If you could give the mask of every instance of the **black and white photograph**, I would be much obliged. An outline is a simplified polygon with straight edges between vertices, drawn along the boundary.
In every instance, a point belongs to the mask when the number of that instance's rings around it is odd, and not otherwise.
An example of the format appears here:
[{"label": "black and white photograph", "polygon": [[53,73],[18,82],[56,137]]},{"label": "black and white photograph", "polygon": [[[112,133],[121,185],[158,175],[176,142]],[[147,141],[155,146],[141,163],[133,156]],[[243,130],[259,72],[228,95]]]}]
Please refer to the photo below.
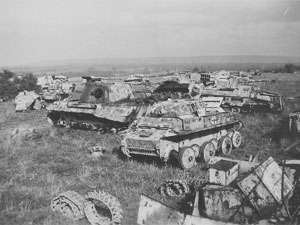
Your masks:
[{"label": "black and white photograph", "polygon": [[0,0],[0,225],[291,225],[300,225],[300,0]]}]

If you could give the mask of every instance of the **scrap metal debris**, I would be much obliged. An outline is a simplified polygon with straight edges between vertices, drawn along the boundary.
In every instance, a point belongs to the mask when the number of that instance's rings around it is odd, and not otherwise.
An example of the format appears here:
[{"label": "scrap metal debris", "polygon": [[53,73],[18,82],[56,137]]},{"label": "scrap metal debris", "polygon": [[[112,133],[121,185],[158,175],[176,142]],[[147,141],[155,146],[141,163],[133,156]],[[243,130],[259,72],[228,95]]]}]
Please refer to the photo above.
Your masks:
[{"label": "scrap metal debris", "polygon": [[[239,177],[235,180],[227,184],[226,182],[222,185],[210,184],[206,184],[195,189],[189,189],[195,195],[191,214],[184,214],[178,209],[172,208],[162,203],[147,196],[143,195],[141,197],[137,221],[139,225],[175,224],[182,225],[199,225],[203,224],[222,225],[235,223],[262,224],[266,225],[283,222],[289,219],[291,220],[297,216],[300,210],[299,201],[295,206],[295,202],[299,197],[299,190],[295,189],[294,183],[295,170],[286,166],[293,164],[299,165],[299,162],[289,161],[283,162],[282,167],[277,164],[272,157],[260,164],[253,162],[227,159],[230,163],[230,168],[242,165],[243,173],[239,173]],[[217,156],[213,163],[221,162],[227,158]],[[287,204],[292,198],[293,206]]]},{"label": "scrap metal debris", "polygon": [[106,151],[104,147],[100,145],[97,145],[93,146],[89,148],[88,147],[88,151],[91,156],[91,157],[96,159],[103,156]]},{"label": "scrap metal debris", "polygon": [[33,109],[33,108],[35,104],[35,108],[39,107],[34,103],[41,97],[33,91],[21,91],[15,98],[16,112],[20,112],[25,111],[29,109]]},{"label": "scrap metal debris", "polygon": [[[74,191],[67,191],[60,194],[52,200],[50,206],[53,211],[57,211],[61,213],[65,216],[69,218],[74,220],[78,220],[86,217],[91,224],[92,225],[120,225],[123,217],[123,211],[120,203],[117,198],[113,196],[106,192],[100,190],[98,191],[88,192],[86,196],[84,197]],[[108,211],[108,213],[104,213]]]},{"label": "scrap metal debris", "polygon": [[83,218],[85,217],[84,210],[84,205],[85,199],[81,195],[74,191],[67,191],[60,194],[51,201],[51,208],[53,211],[57,211],[61,213],[65,216],[69,218],[74,220],[78,220]]},{"label": "scrap metal debris", "polygon": [[181,197],[190,192],[190,189],[188,183],[184,180],[167,180],[159,186],[158,190],[159,192],[162,196],[173,197]]},{"label": "scrap metal debris", "polygon": [[[122,217],[123,211],[121,205],[117,198],[116,198],[108,193],[103,191],[92,191],[94,192],[89,192],[85,197],[87,201],[84,208],[85,214],[89,222],[93,225],[103,225],[108,224],[113,225],[117,225],[121,224]],[[98,202],[100,202],[106,206],[109,211],[111,216],[110,218],[104,217],[105,216],[99,214],[96,209],[97,203]],[[91,203],[92,201],[94,204],[93,206]]]},{"label": "scrap metal debris", "polygon": [[241,192],[236,188],[228,186],[212,185],[207,185],[201,189],[202,195],[201,197],[203,202],[198,206],[199,214],[205,214],[209,218],[217,220],[224,221],[245,222],[246,216],[252,216],[253,210],[250,206],[245,204],[243,200],[243,196]]},{"label": "scrap metal debris", "polygon": [[292,183],[288,177],[283,172],[282,168],[276,163],[272,157],[271,157],[254,169],[254,171],[237,183],[239,187],[253,206],[258,211],[260,216],[266,217],[270,217],[273,213],[278,207],[278,204],[282,204],[289,196],[290,198],[294,187]]}]

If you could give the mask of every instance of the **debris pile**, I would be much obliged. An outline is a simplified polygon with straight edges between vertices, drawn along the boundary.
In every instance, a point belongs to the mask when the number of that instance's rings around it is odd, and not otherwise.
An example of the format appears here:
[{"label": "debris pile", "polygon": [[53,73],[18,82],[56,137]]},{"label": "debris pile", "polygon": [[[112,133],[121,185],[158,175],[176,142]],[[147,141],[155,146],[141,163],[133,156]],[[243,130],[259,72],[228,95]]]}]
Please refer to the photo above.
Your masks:
[{"label": "debris pile", "polygon": [[56,212],[56,211],[61,213],[65,216],[69,218],[74,220],[78,220],[86,217],[91,225],[120,225],[123,217],[123,211],[120,203],[118,199],[106,192],[100,190],[98,191],[88,192],[85,197],[81,196],[81,195],[74,191],[67,191],[60,194],[51,201],[51,209]]},{"label": "debris pile", "polygon": [[33,91],[21,91],[15,98],[16,112],[21,112],[32,109],[41,109],[42,107],[41,99],[40,96]]},{"label": "debris pile", "polygon": [[[209,224],[218,225],[225,224],[229,225],[239,223],[254,224],[267,224],[294,220],[298,215],[300,206],[299,202],[291,204],[291,199],[299,195],[299,189],[296,189],[294,176],[295,171],[288,167],[286,163],[281,166],[275,162],[272,156],[262,163],[232,160],[227,160],[228,166],[221,167],[226,159],[216,156],[217,160],[212,160],[210,167],[215,170],[208,169],[208,178],[214,173],[214,178],[220,176],[220,179],[209,179],[208,183],[194,190],[194,193],[188,193],[194,196],[194,200],[190,210],[191,214],[185,214],[162,203],[144,195],[141,196],[140,204],[137,221],[139,225],[145,225],[164,224],[167,220],[170,224],[191,225]],[[238,173],[239,176],[225,177],[232,173]]]},{"label": "debris pile", "polygon": [[88,148],[88,152],[92,158],[97,159],[103,156],[105,152],[106,151],[104,147],[100,145],[96,145]]}]

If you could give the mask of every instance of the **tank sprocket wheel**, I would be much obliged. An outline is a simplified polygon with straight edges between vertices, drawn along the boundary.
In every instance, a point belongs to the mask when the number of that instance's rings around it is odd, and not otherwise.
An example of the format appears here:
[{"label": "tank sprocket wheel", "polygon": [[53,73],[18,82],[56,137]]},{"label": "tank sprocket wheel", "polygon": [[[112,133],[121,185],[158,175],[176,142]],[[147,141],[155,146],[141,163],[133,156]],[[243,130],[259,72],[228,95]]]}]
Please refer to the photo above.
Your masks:
[{"label": "tank sprocket wheel", "polygon": [[[117,225],[121,224],[122,217],[123,211],[121,205],[117,198],[106,192],[100,190],[98,191],[89,192],[86,196],[86,200],[84,210],[87,218],[89,222],[93,225]],[[105,205],[108,209],[110,211],[111,217],[111,218],[106,217],[99,214],[96,209],[94,204],[92,201],[94,200],[99,201]]]},{"label": "tank sprocket wheel", "polygon": [[158,189],[159,193],[163,196],[172,197],[181,197],[186,194],[190,192],[189,186],[188,185],[186,181],[182,180],[168,180],[163,183],[162,183]]},{"label": "tank sprocket wheel", "polygon": [[178,156],[178,160],[182,169],[191,169],[196,163],[196,157],[195,153],[193,149],[189,147],[185,148],[183,148],[179,150]]},{"label": "tank sprocket wheel", "polygon": [[227,136],[224,136],[220,139],[219,144],[220,151],[221,151],[223,155],[230,155],[232,151],[233,145],[232,146],[232,141],[230,137],[226,135]]}]

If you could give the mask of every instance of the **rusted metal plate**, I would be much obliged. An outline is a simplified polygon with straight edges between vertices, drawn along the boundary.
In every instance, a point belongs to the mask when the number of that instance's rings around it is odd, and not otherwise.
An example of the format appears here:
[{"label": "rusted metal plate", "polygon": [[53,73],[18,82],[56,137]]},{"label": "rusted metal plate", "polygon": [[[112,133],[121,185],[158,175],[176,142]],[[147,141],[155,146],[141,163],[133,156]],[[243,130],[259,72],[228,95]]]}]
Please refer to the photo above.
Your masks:
[{"label": "rusted metal plate", "polygon": [[33,91],[21,91],[23,92],[19,92],[19,93],[15,98],[16,110],[17,112],[22,111],[24,111],[31,107],[35,101],[35,100],[39,98],[39,95],[37,94]]},{"label": "rusted metal plate", "polygon": [[186,215],[183,225],[235,225],[237,224],[233,223],[218,221],[202,217],[198,217],[194,216]]},{"label": "rusted metal plate", "polygon": [[261,216],[268,216],[272,215],[274,211],[277,207],[281,200],[281,191],[283,185],[283,198],[285,198],[293,191],[293,186],[291,182],[285,174],[283,177],[284,181],[282,185],[282,170],[272,157],[270,158],[254,169],[254,171],[246,177],[239,182],[238,181],[238,186],[247,197],[251,203],[257,210]]},{"label": "rusted metal plate", "polygon": [[203,217],[195,216],[184,214],[170,207],[159,202],[144,195],[141,196],[138,214],[137,224],[140,225],[236,225],[233,223],[218,221]]},{"label": "rusted metal plate", "polygon": [[184,221],[184,214],[177,211],[159,202],[144,195],[141,195],[141,198],[139,206],[137,224],[140,225],[183,225]]}]

